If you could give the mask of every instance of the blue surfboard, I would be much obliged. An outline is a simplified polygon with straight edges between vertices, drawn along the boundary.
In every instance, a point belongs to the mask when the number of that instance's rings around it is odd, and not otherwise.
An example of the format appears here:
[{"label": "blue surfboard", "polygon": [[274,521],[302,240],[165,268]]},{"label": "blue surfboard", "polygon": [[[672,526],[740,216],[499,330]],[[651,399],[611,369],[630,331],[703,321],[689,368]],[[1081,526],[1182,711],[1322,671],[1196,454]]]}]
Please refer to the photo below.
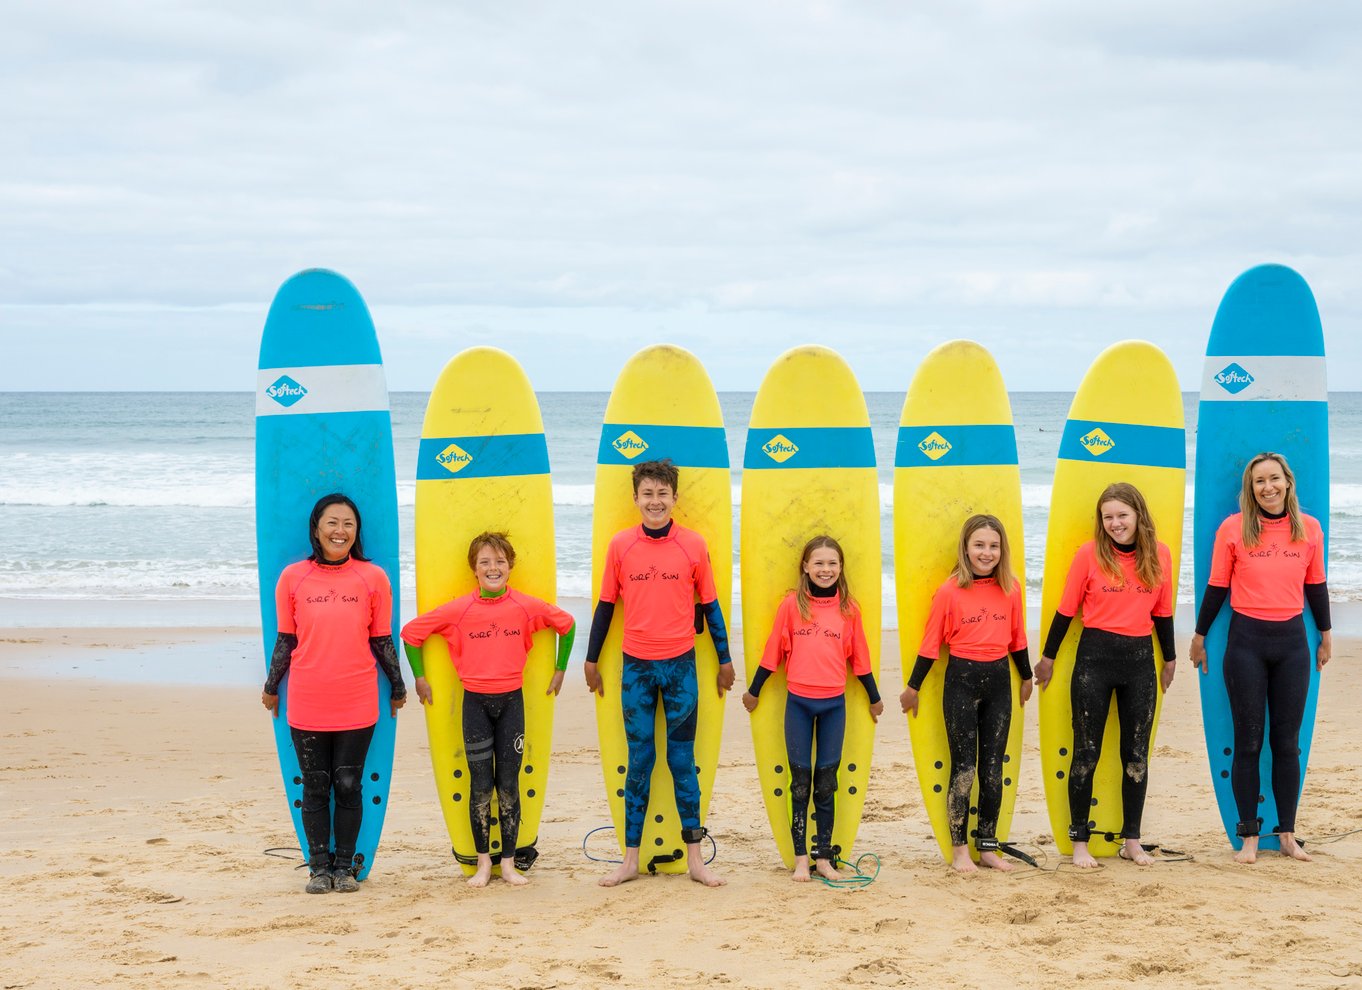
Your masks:
[{"label": "blue surfboard", "polygon": [[[398,519],[391,422],[382,361],[373,322],[361,295],[347,279],[333,272],[317,269],[297,273],[281,286],[271,306],[262,335],[256,390],[256,515],[262,630],[266,671],[277,634],[275,590],[281,570],[311,553],[307,529],[310,510],[321,495],[339,491],[351,496],[361,511],[364,552],[387,573],[393,589],[393,630],[399,627]],[[389,713],[390,685],[376,664],[375,675],[379,688],[378,720],[366,762],[363,783],[364,812],[357,847],[358,877],[363,880],[372,866],[386,812],[393,759],[396,723]],[[308,849],[301,822],[302,781],[287,722],[288,677],[280,689],[280,713],[272,722],[287,799],[301,849]]]},{"label": "blue surfboard", "polygon": [[[1199,404],[1195,469],[1194,532],[1196,603],[1199,610],[1210,571],[1215,534],[1223,520],[1236,511],[1244,466],[1258,453],[1271,450],[1285,455],[1295,475],[1300,509],[1318,519],[1328,546],[1330,506],[1328,416],[1324,339],[1315,299],[1302,276],[1281,265],[1262,265],[1244,273],[1228,288],[1215,317],[1207,348]],[[1219,808],[1227,835],[1236,849],[1243,845],[1235,830],[1239,818],[1229,780],[1234,738],[1222,667],[1230,615],[1228,602],[1205,638],[1210,672],[1198,678],[1210,767]],[[1276,805],[1271,788],[1272,754],[1265,739],[1261,759],[1260,848],[1278,849]],[[1312,661],[1309,690],[1300,735],[1300,765],[1303,784],[1313,734],[1319,678]],[[1320,638],[1308,607],[1304,614],[1312,658]]]}]

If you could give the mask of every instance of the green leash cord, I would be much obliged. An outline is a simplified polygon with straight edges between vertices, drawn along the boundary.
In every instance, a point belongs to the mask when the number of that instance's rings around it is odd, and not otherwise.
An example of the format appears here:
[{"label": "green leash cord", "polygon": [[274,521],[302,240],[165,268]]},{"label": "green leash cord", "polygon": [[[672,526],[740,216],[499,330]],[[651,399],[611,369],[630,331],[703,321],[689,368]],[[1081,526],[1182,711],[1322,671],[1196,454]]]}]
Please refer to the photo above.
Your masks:
[{"label": "green leash cord", "polygon": [[[837,889],[861,889],[867,887],[873,883],[877,877],[880,870],[881,864],[879,857],[873,853],[863,853],[854,863],[838,858],[834,858],[834,865],[841,865],[850,868],[854,873],[836,880],[832,880],[815,873],[819,880],[827,886]],[[873,860],[873,872],[867,873],[862,868],[862,864],[867,860]]]}]

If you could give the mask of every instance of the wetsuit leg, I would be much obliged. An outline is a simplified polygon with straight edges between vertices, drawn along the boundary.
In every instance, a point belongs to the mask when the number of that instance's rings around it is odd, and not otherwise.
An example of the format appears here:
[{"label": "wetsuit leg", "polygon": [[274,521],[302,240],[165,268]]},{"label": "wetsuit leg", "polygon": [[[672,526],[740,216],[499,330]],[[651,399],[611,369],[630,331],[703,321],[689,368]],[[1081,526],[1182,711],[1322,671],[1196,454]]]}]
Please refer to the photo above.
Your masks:
[{"label": "wetsuit leg", "polygon": [[628,749],[628,763],[624,788],[626,848],[640,847],[650,793],[650,780],[656,757],[655,744],[655,721],[658,692],[657,679],[653,668],[657,661],[641,660],[624,654],[622,667],[621,702]]},{"label": "wetsuit leg", "polygon": [[301,730],[289,727],[303,782],[301,816],[304,834],[308,845],[307,857],[312,869],[330,869],[331,811],[330,806],[334,740],[336,733]]},{"label": "wetsuit leg", "polygon": [[497,696],[465,691],[462,706],[462,717],[465,752],[469,770],[469,816],[475,851],[480,854],[488,854],[490,850],[490,831],[491,805],[494,786],[494,768],[495,724],[489,700]]},{"label": "wetsuit leg", "polygon": [[525,728],[523,695],[520,689],[497,695],[498,713],[495,729],[494,760],[501,844],[500,853],[508,864],[515,854],[520,819],[519,796],[519,783]]},{"label": "wetsuit leg", "polygon": [[787,697],[785,713],[785,738],[791,777],[790,787],[791,805],[791,834],[795,856],[807,856],[807,821],[812,782],[812,757],[814,718],[809,706],[809,700],[790,693]]},{"label": "wetsuit leg", "polygon": [[1283,622],[1269,624],[1277,627],[1271,640],[1273,656],[1268,675],[1267,706],[1269,743],[1272,754],[1272,783],[1278,818],[1278,831],[1294,833],[1296,812],[1301,787],[1299,735],[1309,688],[1311,658],[1303,620],[1297,617]]},{"label": "wetsuit leg", "polygon": [[838,770],[841,759],[846,719],[845,696],[819,700],[815,721],[817,746],[813,785],[813,795],[817,835],[816,852],[820,858],[831,858]]},{"label": "wetsuit leg", "polygon": [[971,790],[974,783],[978,753],[980,696],[973,667],[981,665],[954,657],[949,657],[943,688],[943,710],[951,763],[947,801],[948,819],[952,845],[966,845]]},{"label": "wetsuit leg", "polygon": [[670,660],[657,662],[663,679],[660,688],[667,729],[667,761],[673,780],[676,802],[682,830],[700,828],[699,814],[700,794],[697,769],[694,757],[694,744],[697,728],[699,695],[696,673],[695,653],[693,649],[682,656]]},{"label": "wetsuit leg", "polygon": [[1232,611],[1224,662],[1224,677],[1233,725],[1233,747],[1231,782],[1239,817],[1237,835],[1254,836],[1259,834],[1258,803],[1260,780],[1259,765],[1264,734],[1268,686],[1267,664],[1259,641],[1260,627],[1272,625]]},{"label": "wetsuit leg", "polygon": [[334,866],[339,869],[352,866],[363,814],[362,787],[364,764],[375,727],[371,726],[338,732],[333,751],[332,781],[335,805],[333,827],[335,845]]},{"label": "wetsuit leg", "polygon": [[1002,801],[1003,783],[1003,761],[1006,751],[1012,711],[1010,661],[1005,658],[998,661],[978,663],[974,665],[985,669],[980,671],[979,742],[979,786],[977,828],[977,840],[995,839]]},{"label": "wetsuit leg", "polygon": [[1116,640],[1111,651],[1120,674],[1120,681],[1115,688],[1122,766],[1122,838],[1139,839],[1148,781],[1149,749],[1158,692],[1152,637],[1119,636],[1107,633]]},{"label": "wetsuit leg", "polygon": [[1108,635],[1092,629],[1084,629],[1079,640],[1070,687],[1074,739],[1068,781],[1068,792],[1071,815],[1069,836],[1073,841],[1088,842],[1090,835],[1091,801],[1095,769],[1100,758],[1105,726],[1108,717],[1112,694],[1112,665],[1108,656]]}]

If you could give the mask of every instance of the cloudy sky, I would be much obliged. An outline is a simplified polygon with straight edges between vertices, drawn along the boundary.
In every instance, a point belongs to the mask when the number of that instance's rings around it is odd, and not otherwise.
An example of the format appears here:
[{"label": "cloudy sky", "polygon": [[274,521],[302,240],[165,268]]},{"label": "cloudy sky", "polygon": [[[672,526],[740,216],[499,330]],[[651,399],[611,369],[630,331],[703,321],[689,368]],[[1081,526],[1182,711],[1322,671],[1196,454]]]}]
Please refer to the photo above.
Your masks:
[{"label": "cloudy sky", "polygon": [[331,266],[357,283],[378,323],[393,389],[427,389],[447,358],[468,345],[493,342],[520,357],[538,389],[607,389],[627,356],[643,344],[671,340],[697,352],[721,389],[753,389],[776,354],[795,343],[822,342],[842,351],[867,389],[904,390],[920,357],[943,340],[969,336],[991,348],[1011,388],[1071,390],[1100,348],[1123,337],[1149,338],[1169,351],[1186,389],[1197,387],[1205,336],[1222,292],[1239,272],[1264,260],[1291,264],[1313,285],[1325,324],[1334,389],[1362,388],[1362,6],[1344,2],[912,2],[328,3],[314,2],[80,3],[7,2],[0,50],[0,389],[251,389],[263,316],[279,283],[301,267]]}]

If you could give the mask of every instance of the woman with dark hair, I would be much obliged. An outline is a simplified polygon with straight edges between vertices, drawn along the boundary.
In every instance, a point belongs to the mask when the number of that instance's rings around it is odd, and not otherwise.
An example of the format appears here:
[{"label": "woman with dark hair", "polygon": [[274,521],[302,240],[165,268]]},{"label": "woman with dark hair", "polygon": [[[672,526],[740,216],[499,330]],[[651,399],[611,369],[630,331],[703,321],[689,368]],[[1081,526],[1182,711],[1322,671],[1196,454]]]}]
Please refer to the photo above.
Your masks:
[{"label": "woman with dark hair", "polygon": [[[1153,521],[1141,491],[1125,482],[1109,485],[1097,499],[1094,539],[1082,545],[1075,554],[1034,678],[1043,690],[1051,679],[1054,660],[1075,616],[1082,610],[1083,628],[1074,663],[1070,688],[1074,743],[1068,786],[1071,815],[1069,836],[1073,843],[1073,865],[1084,870],[1099,866],[1089,849],[1091,791],[1113,695],[1118,711],[1122,773],[1123,844],[1117,855],[1145,867],[1155,862],[1140,842],[1142,813],[1147,789],[1148,751],[1159,692],[1172,686],[1176,658],[1173,619],[1173,575],[1169,548],[1157,540]],[[1152,635],[1157,633],[1164,662],[1156,676]]]},{"label": "woman with dark hair", "polygon": [[1216,534],[1211,570],[1189,650],[1190,660],[1205,674],[1208,670],[1205,637],[1228,596],[1232,611],[1223,664],[1234,735],[1231,782],[1240,819],[1236,833],[1244,840],[1235,860],[1247,864],[1256,862],[1259,840],[1260,757],[1265,731],[1272,751],[1272,788],[1277,806],[1279,843],[1284,856],[1307,862],[1311,859],[1294,837],[1296,809],[1300,791],[1299,734],[1310,684],[1310,655],[1302,607],[1308,602],[1322,638],[1314,661],[1321,671],[1333,652],[1322,529],[1316,519],[1300,511],[1294,475],[1282,454],[1264,452],[1254,457],[1243,471],[1238,512],[1226,518]]},{"label": "woman with dark hair", "polygon": [[308,523],[312,555],[284,569],[276,586],[278,634],[262,696],[262,704],[278,718],[280,684],[289,675],[288,721],[303,780],[302,818],[309,865],[308,893],[351,892],[359,889],[353,859],[362,816],[362,782],[364,763],[378,717],[378,685],[373,671],[376,662],[391,682],[391,715],[405,704],[406,691],[391,633],[392,594],[387,575],[363,555],[359,509],[349,497],[336,492],[317,500]]}]

